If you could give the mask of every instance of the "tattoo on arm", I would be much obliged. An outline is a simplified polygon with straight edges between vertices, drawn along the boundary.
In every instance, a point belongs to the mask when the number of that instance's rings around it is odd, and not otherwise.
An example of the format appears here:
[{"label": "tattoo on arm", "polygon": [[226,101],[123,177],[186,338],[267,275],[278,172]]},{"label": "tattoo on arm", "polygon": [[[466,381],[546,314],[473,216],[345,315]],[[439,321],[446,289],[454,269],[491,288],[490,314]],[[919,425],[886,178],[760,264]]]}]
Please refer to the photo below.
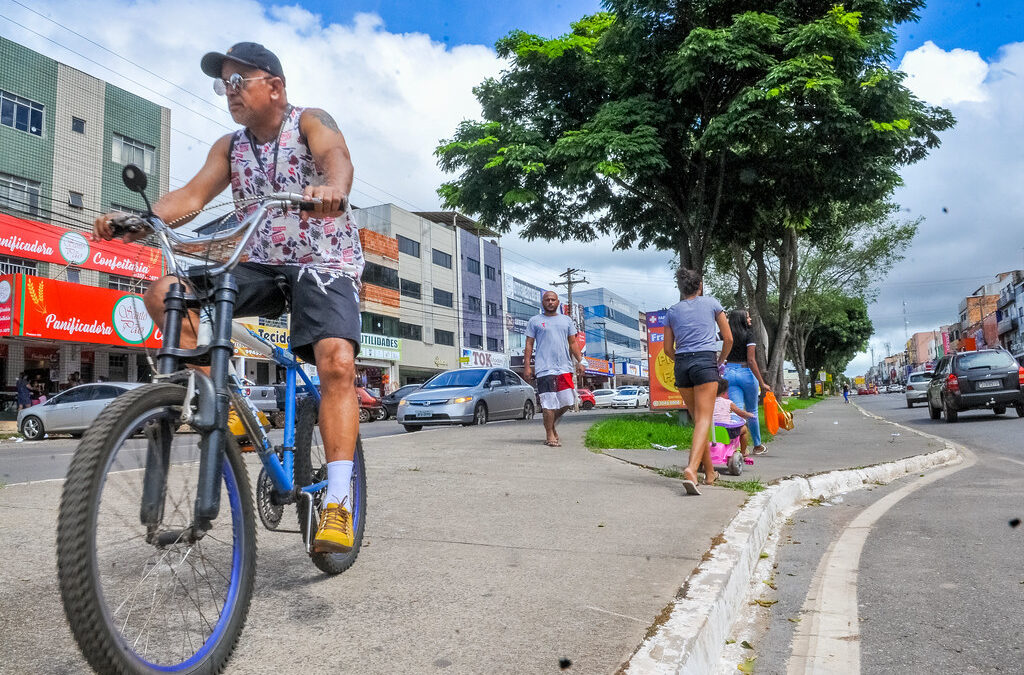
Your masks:
[{"label": "tattoo on arm", "polygon": [[322,124],[328,129],[336,133],[341,133],[340,130],[335,121],[327,112],[320,109],[310,109],[309,112]]}]

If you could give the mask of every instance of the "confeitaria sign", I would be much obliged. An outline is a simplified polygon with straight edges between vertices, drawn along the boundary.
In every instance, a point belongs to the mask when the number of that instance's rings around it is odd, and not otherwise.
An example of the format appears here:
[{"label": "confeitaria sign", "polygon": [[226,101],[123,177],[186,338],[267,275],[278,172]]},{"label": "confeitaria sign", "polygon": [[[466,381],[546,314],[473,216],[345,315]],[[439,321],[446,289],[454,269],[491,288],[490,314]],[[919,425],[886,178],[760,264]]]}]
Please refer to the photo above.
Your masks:
[{"label": "confeitaria sign", "polygon": [[401,339],[392,337],[373,334],[361,333],[361,344],[359,357],[363,358],[394,361],[399,361],[401,357]]}]

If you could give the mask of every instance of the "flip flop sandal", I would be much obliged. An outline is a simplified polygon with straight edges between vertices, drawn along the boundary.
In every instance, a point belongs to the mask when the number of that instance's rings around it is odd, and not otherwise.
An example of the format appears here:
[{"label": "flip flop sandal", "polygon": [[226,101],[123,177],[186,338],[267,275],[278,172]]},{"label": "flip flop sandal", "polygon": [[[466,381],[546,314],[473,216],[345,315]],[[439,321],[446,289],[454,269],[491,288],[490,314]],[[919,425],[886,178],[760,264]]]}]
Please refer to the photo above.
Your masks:
[{"label": "flip flop sandal", "polygon": [[695,482],[687,479],[684,479],[682,483],[685,490],[688,495],[702,495],[698,488]]},{"label": "flip flop sandal", "polygon": [[713,486],[715,482],[720,477],[719,473],[715,472],[713,478],[708,478],[706,475],[704,485],[709,486]]}]

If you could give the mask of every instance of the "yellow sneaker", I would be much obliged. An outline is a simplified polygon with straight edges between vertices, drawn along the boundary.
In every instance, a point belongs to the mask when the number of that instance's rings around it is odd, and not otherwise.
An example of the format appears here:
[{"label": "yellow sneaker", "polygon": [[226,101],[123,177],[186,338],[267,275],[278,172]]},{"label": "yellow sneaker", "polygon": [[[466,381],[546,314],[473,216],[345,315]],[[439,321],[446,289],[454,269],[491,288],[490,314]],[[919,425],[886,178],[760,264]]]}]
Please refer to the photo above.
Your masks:
[{"label": "yellow sneaker", "polygon": [[352,550],[354,543],[351,515],[347,508],[342,504],[331,503],[326,506],[322,513],[318,529],[314,539],[312,548],[314,552],[345,553]]}]

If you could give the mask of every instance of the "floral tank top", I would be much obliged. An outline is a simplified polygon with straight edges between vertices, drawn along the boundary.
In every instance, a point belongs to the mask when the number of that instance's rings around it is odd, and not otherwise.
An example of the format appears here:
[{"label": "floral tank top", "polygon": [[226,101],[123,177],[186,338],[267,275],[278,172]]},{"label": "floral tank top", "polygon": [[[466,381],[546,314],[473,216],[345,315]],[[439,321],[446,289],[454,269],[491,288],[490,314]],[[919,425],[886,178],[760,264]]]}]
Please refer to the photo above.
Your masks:
[{"label": "floral tank top", "polygon": [[[282,212],[267,219],[253,237],[246,252],[248,260],[264,264],[301,266],[304,272],[312,272],[322,288],[324,276],[328,277],[328,283],[339,276],[347,277],[358,283],[365,265],[357,227],[349,206],[343,217],[310,218],[303,224],[296,209]],[[302,193],[307,185],[323,185],[327,179],[315,162],[298,126],[303,108],[291,107],[282,125],[279,138],[262,145],[243,129],[236,131],[232,139],[230,154],[231,188],[239,218],[244,218],[258,207],[246,199],[276,192]]]}]

